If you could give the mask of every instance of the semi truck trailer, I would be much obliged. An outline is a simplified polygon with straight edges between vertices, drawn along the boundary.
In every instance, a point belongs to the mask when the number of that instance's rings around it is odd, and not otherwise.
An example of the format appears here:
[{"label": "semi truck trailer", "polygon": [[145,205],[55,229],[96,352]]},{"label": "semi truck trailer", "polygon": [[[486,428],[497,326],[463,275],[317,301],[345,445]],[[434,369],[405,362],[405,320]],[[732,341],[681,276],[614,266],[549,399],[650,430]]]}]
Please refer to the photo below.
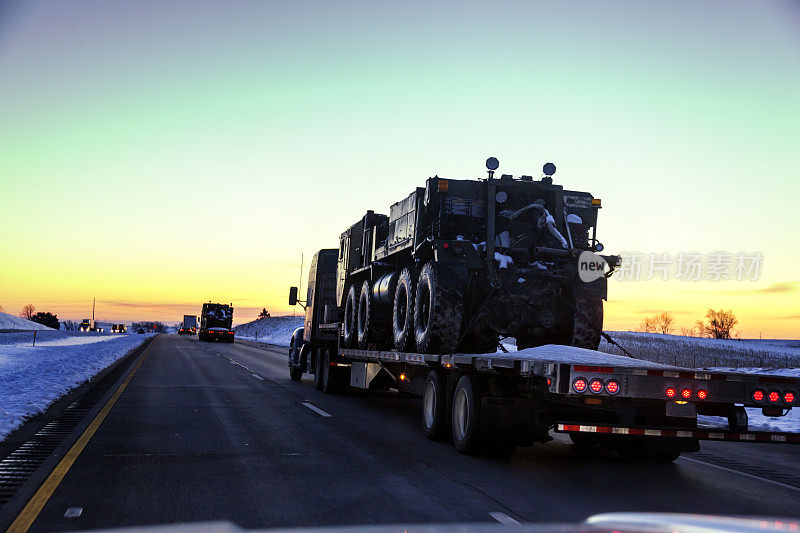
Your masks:
[{"label": "semi truck trailer", "polygon": [[[427,187],[408,197],[417,210],[394,209],[388,218],[372,213],[341,235],[339,248],[320,250],[312,257],[305,300],[299,300],[297,288],[290,288],[289,303],[305,305],[305,325],[294,332],[289,347],[290,378],[299,382],[305,372],[313,375],[315,388],[333,394],[349,387],[374,390],[392,389],[421,397],[421,423],[424,436],[434,440],[451,440],[459,453],[510,453],[517,447],[551,440],[550,432],[567,433],[576,446],[607,445],[629,458],[671,462],[683,452],[698,450],[700,440],[787,443],[800,443],[800,434],[749,430],[746,407],[760,408],[767,416],[782,416],[796,405],[800,379],[729,372],[711,372],[666,365],[596,351],[601,332],[605,277],[580,276],[580,251],[598,252],[602,249],[590,227],[567,229],[579,219],[597,224],[590,211],[600,203],[577,192],[579,211],[570,212],[563,200],[554,207],[564,213],[556,223],[540,212],[535,222],[513,237],[529,239],[528,245],[513,246],[504,238],[497,241],[502,250],[496,256],[488,245],[497,227],[512,227],[496,204],[508,202],[517,180],[507,176],[495,181],[492,173],[475,190],[441,184],[441,178],[431,178]],[[482,208],[475,211],[472,237],[441,234],[449,196],[467,190],[484,192]],[[519,351],[498,354],[496,338],[515,333]],[[405,259],[389,259],[391,246],[405,240],[411,240]],[[546,165],[542,208],[554,197]],[[362,291],[350,310],[348,304],[354,279],[361,279]],[[431,195],[439,195],[428,219],[421,214]],[[541,252],[541,238],[557,240],[556,247]],[[472,293],[489,300],[487,305],[468,303]],[[537,189],[528,187],[526,202],[537,203]],[[607,256],[605,276],[614,270],[615,259]],[[394,342],[390,341],[387,315],[391,315]],[[348,328],[355,332],[357,342],[348,339]],[[532,181],[526,177],[518,181],[527,188]],[[569,234],[565,245],[555,235]],[[517,317],[539,309],[540,315]],[[515,204],[510,215],[525,208]],[[529,305],[536,296],[546,301]],[[548,307],[553,315],[546,328]],[[487,240],[477,244],[483,231]],[[536,236],[534,227],[547,233]],[[476,331],[473,321],[483,321]],[[461,251],[449,250],[460,243]]]},{"label": "semi truck trailer", "polygon": [[185,334],[194,335],[197,330],[197,317],[194,315],[184,315],[182,323],[180,328],[178,332],[180,335]]},{"label": "semi truck trailer", "polygon": [[202,308],[200,329],[198,335],[198,339],[202,341],[218,341],[234,343],[234,332],[232,328],[233,313],[234,309],[232,305],[208,302],[203,304]]}]

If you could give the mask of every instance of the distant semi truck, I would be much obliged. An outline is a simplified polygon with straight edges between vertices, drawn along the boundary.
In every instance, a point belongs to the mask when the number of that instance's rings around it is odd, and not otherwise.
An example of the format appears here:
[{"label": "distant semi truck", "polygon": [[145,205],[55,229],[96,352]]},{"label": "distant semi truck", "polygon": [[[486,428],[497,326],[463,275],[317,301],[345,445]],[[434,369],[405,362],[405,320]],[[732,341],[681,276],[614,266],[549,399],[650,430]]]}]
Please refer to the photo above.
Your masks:
[{"label": "distant semi truck", "polygon": [[83,319],[79,326],[79,330],[82,332],[87,332],[91,330],[92,328],[91,321],[88,319]]},{"label": "distant semi truck", "polygon": [[193,315],[184,315],[182,325],[178,332],[180,335],[187,334],[194,335],[197,330],[197,317]]},{"label": "distant semi truck", "polygon": [[232,343],[234,340],[234,332],[232,328],[233,313],[234,309],[231,305],[210,302],[203,304],[201,316],[201,323],[198,338],[202,341],[213,341],[215,340]]}]

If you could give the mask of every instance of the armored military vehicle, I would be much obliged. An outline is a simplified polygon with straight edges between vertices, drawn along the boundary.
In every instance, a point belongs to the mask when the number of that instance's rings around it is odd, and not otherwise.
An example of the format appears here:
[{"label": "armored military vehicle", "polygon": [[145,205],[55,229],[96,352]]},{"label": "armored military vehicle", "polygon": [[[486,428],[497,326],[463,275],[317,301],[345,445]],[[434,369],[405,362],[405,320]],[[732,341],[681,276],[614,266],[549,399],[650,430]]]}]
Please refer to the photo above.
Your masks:
[{"label": "armored military vehicle", "polygon": [[[482,352],[494,351],[501,337],[515,337],[519,349],[544,344],[563,344],[596,349],[602,332],[603,302],[607,295],[606,279],[616,263],[616,258],[596,255],[604,249],[595,234],[601,201],[587,192],[570,191],[552,182],[556,167],[551,163],[544,165],[542,179],[504,174],[496,180],[497,159],[487,159],[488,180],[458,180],[433,177],[402,200],[392,205],[388,216],[369,211],[340,236],[335,304],[341,309],[343,345],[349,348],[388,348],[425,353]],[[598,276],[580,276],[578,265],[588,251],[592,261],[603,260],[611,266]]]},{"label": "armored military vehicle", "polygon": [[217,340],[230,343],[234,342],[234,332],[232,328],[233,313],[234,309],[231,305],[207,302],[203,304],[202,308],[200,329],[198,335],[199,340],[204,341],[210,341]]}]

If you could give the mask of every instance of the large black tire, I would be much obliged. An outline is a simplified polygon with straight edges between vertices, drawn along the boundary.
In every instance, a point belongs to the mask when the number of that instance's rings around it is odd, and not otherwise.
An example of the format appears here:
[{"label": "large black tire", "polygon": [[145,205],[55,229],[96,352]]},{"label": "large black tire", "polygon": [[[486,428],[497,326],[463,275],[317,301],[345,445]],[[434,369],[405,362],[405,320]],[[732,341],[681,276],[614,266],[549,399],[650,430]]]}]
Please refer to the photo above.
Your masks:
[{"label": "large black tire", "polygon": [[393,344],[395,349],[402,352],[406,352],[413,351],[414,345],[414,303],[416,291],[415,277],[409,268],[404,268],[401,272],[398,278],[393,306],[392,321],[392,326]]},{"label": "large black tire", "polygon": [[597,298],[595,299],[577,299],[575,303],[575,307],[577,311],[574,315],[574,320],[571,344],[573,346],[595,350],[598,348],[600,342],[603,323],[603,303],[602,299]]},{"label": "large black tire", "polygon": [[463,314],[463,292],[460,286],[444,286],[440,280],[439,267],[432,262],[427,262],[423,268],[420,274],[417,286],[414,309],[415,338],[418,351],[422,353],[451,353],[457,350]]},{"label": "large black tire", "polygon": [[371,346],[375,346],[379,348],[384,348],[388,337],[388,330],[389,320],[385,312],[381,313],[379,309],[372,303],[372,287],[369,281],[364,281],[359,294],[356,325],[357,341],[359,349],[366,349]]},{"label": "large black tire", "polygon": [[315,352],[314,362],[315,366],[314,381],[314,385],[316,390],[322,390],[323,387],[325,367],[323,364],[323,356],[322,349],[317,349]]},{"label": "large black tire", "polygon": [[290,379],[293,381],[301,381],[301,380],[303,373],[302,369],[298,366],[290,366]]},{"label": "large black tire", "polygon": [[452,405],[451,424],[452,439],[455,447],[458,452],[471,455],[481,453],[484,448],[480,433],[480,412],[481,398],[484,393],[483,383],[479,377],[464,374],[460,379],[455,389]]},{"label": "large black tire", "polygon": [[422,416],[423,432],[428,439],[436,441],[441,441],[446,439],[448,434],[447,417],[446,380],[443,374],[435,370],[431,370],[426,379],[422,400]]},{"label": "large black tire", "polygon": [[358,295],[354,284],[351,284],[348,289],[345,304],[343,322],[343,343],[346,348],[355,348],[357,344],[357,339],[356,322],[358,310]]},{"label": "large black tire", "polygon": [[336,394],[341,392],[346,386],[343,379],[343,369],[339,367],[335,367],[331,366],[331,349],[327,348],[321,349],[322,355],[321,359],[323,368],[322,373],[322,385],[321,389],[324,394]]},{"label": "large black tire", "polygon": [[297,346],[293,340],[290,344],[289,353],[289,359],[290,379],[293,381],[300,381],[302,377],[303,370],[299,363],[299,355],[297,352]]}]

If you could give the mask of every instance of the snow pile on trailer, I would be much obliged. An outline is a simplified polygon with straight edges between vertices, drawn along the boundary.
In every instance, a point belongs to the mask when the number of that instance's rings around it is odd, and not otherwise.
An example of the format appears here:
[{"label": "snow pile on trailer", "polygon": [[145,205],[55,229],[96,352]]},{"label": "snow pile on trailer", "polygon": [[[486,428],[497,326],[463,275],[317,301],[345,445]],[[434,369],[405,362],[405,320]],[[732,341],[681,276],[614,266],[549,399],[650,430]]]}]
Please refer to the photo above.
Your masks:
[{"label": "snow pile on trailer", "polygon": [[288,346],[293,332],[299,327],[303,327],[304,323],[304,317],[300,316],[296,317],[286,316],[281,317],[271,317],[260,319],[247,323],[239,325],[234,328],[235,332],[235,338],[260,342],[282,346]]},{"label": "snow pile on trailer", "polygon": [[32,331],[36,330],[49,331],[55,331],[54,329],[26,319],[2,312],[0,312],[0,333],[4,332],[21,331]]},{"label": "snow pile on trailer", "polygon": [[552,344],[529,348],[507,354],[501,353],[486,354],[482,357],[489,357],[493,359],[508,358],[516,360],[527,360],[554,362],[566,364],[594,365],[662,369],[668,368],[673,369],[677,367],[644,360],[634,359],[624,356],[611,354],[583,348]]}]

